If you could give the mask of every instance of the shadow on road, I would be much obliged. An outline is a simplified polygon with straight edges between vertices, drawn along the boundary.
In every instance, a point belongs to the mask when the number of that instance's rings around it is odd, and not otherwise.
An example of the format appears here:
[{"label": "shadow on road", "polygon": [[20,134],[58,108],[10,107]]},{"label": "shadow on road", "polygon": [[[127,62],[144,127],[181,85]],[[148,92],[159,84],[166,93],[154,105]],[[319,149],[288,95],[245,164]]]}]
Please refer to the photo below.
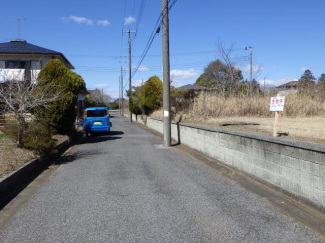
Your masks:
[{"label": "shadow on road", "polygon": [[122,137],[118,135],[122,135],[125,133],[121,131],[111,131],[109,134],[105,133],[101,133],[91,134],[91,136],[89,137],[84,137],[77,141],[76,143],[77,145],[84,144],[91,144],[98,143],[115,140],[122,139]]},{"label": "shadow on road", "polygon": [[61,157],[54,162],[55,165],[67,164],[74,161],[78,159],[88,159],[92,157],[93,156],[97,156],[101,154],[105,154],[105,152],[101,152],[98,150],[92,150],[90,151],[80,151],[74,152],[71,154],[66,154],[65,156]]}]

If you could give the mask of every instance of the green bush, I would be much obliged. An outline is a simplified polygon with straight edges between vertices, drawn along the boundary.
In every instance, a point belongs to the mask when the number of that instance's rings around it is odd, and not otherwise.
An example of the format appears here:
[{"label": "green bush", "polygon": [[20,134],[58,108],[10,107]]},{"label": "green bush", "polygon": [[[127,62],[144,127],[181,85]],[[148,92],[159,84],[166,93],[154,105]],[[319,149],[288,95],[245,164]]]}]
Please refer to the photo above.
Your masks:
[{"label": "green bush", "polygon": [[5,125],[5,129],[3,131],[10,139],[17,143],[18,141],[18,131],[20,127],[17,123],[6,123]]},{"label": "green bush", "polygon": [[[42,154],[54,152],[54,148],[56,144],[55,140],[52,137],[52,132],[50,128],[45,121],[35,121],[28,123],[27,122],[24,128],[24,132],[22,136],[22,144],[21,144],[23,148],[30,149],[34,151],[39,154]],[[18,142],[18,131],[21,127],[16,123],[7,123],[4,131],[7,136],[15,142]]]},{"label": "green bush", "polygon": [[58,133],[63,134],[67,134],[73,129],[75,120],[77,115],[76,109],[77,99],[78,94],[81,90],[85,89],[85,83],[82,77],[68,69],[61,61],[57,59],[53,59],[44,66],[39,75],[38,80],[38,85],[42,87],[50,83],[53,83],[63,89],[63,93],[62,98],[52,103],[49,107],[38,110],[37,113],[38,117],[46,118],[52,126],[56,129]]},{"label": "green bush", "polygon": [[163,88],[163,84],[161,80],[156,76],[153,76],[146,81],[143,87],[143,91],[141,97],[141,104],[144,112],[147,116],[155,110],[158,109],[162,106]]},{"label": "green bush", "polygon": [[27,128],[24,133],[22,140],[24,149],[25,148],[30,149],[38,153],[39,154],[46,154],[54,152],[54,148],[56,144],[56,142],[52,137],[52,133],[50,127],[45,123],[41,121],[34,121],[30,123],[29,123]]},{"label": "green bush", "polygon": [[138,86],[140,87],[134,87],[134,91],[129,92],[128,90],[127,95],[129,98],[129,110],[134,114],[138,115],[143,113],[143,107],[141,102],[141,98],[143,91],[143,86]]},{"label": "green bush", "polygon": [[114,102],[110,104],[109,109],[111,110],[115,110],[120,108],[119,105],[118,101],[116,102]]}]

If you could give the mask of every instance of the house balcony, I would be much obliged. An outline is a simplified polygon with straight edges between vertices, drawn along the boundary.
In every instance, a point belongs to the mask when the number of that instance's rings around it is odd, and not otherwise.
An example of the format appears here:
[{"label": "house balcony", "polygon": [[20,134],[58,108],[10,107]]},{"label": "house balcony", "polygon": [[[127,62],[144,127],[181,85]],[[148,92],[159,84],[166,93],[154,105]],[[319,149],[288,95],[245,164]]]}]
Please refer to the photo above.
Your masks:
[{"label": "house balcony", "polygon": [[36,70],[20,69],[0,69],[0,82],[11,81],[24,81],[31,80],[32,82],[36,82],[37,80],[37,78],[40,72],[40,70]]}]

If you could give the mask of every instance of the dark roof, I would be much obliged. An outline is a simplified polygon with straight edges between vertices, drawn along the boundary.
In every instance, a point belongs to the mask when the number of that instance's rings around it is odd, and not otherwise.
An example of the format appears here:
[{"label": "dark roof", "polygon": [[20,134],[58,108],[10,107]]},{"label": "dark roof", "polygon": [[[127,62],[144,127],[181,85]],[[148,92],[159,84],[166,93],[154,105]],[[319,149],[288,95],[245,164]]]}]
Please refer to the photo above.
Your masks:
[{"label": "dark roof", "polygon": [[73,65],[72,65],[62,53],[34,45],[28,43],[24,40],[19,39],[17,40],[12,40],[11,42],[1,43],[0,44],[0,54],[37,54],[46,55],[61,56],[62,58],[68,65],[72,69],[74,69]]},{"label": "dark roof", "polygon": [[292,81],[278,86],[275,88],[293,88],[298,86],[298,81]]},{"label": "dark roof", "polygon": [[177,88],[179,89],[194,90],[200,91],[201,90],[211,90],[211,89],[206,87],[194,85],[188,84],[180,87]]}]

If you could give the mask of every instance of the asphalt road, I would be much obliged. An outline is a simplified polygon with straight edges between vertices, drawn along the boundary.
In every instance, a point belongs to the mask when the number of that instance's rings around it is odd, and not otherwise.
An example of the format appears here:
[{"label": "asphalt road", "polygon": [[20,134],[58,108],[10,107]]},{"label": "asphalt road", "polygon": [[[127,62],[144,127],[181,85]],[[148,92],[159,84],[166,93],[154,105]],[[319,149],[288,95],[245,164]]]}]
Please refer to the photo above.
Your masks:
[{"label": "asphalt road", "polygon": [[114,135],[84,138],[79,145],[75,146],[58,171],[23,207],[6,226],[0,234],[0,242],[140,242],[292,242],[324,242],[323,238],[311,230],[278,212],[265,201],[215,172],[195,159],[189,157],[173,148],[163,148],[161,140],[134,124],[129,124],[124,118],[116,117],[112,119]]}]

